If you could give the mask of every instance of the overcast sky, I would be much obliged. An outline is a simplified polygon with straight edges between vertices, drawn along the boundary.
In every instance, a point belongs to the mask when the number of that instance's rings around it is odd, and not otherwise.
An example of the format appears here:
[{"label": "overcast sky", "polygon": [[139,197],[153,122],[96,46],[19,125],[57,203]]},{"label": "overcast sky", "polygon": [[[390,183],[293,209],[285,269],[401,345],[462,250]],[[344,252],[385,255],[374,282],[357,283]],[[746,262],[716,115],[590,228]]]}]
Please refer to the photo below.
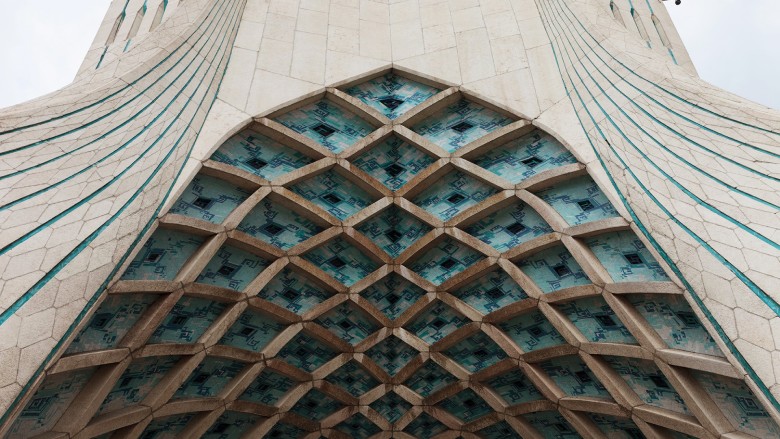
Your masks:
[{"label": "overcast sky", "polygon": [[[735,93],[780,110],[780,0],[683,0],[682,5],[676,6],[669,0],[667,6],[702,78]],[[0,16],[0,86],[0,107],[12,105],[58,89],[72,80],[87,50],[108,7],[110,0],[0,0],[3,12]]]}]

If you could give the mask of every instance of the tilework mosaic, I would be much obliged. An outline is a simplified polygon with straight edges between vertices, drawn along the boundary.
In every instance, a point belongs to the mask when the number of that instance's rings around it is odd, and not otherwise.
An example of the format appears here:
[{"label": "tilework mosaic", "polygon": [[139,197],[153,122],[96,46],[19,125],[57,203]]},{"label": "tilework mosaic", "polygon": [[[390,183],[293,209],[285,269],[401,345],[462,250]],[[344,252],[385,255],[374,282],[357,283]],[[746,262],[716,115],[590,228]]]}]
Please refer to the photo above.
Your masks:
[{"label": "tilework mosaic", "polygon": [[204,242],[204,238],[179,231],[160,228],[147,240],[122,276],[122,280],[173,280],[178,272],[187,260],[200,246]]},{"label": "tilework mosaic", "polygon": [[357,226],[357,230],[367,237],[392,257],[397,257],[405,250],[411,246],[433,228],[394,205]]},{"label": "tilework mosaic", "polygon": [[581,437],[568,422],[559,413],[550,411],[540,412],[522,415],[528,422],[535,429],[546,439],[573,439]]},{"label": "tilework mosaic", "polygon": [[89,368],[48,376],[44,381],[11,426],[9,432],[10,436],[19,435],[26,437],[31,437],[50,430],[56,423],[90,378],[94,372],[95,368]]},{"label": "tilework mosaic", "polygon": [[452,375],[440,366],[431,360],[429,360],[410,377],[404,384],[408,387],[424,397],[426,397],[440,390],[449,384],[457,381],[457,378]]},{"label": "tilework mosaic", "polygon": [[236,229],[277,247],[285,251],[322,231],[323,228],[296,212],[266,197],[258,203],[242,221]]},{"label": "tilework mosaic", "polygon": [[395,191],[399,189],[415,176],[434,162],[436,159],[416,147],[411,145],[395,135],[390,135],[389,137],[359,156],[353,161],[353,165],[375,178],[389,189]]},{"label": "tilework mosaic", "polygon": [[319,317],[315,322],[319,324],[332,332],[341,339],[353,345],[355,345],[380,328],[377,322],[375,321],[353,303],[348,301],[336,306]]},{"label": "tilework mosaic", "polygon": [[208,397],[217,396],[230,381],[243,370],[247,364],[233,360],[219,357],[207,356],[195,369],[176,392],[173,398]]},{"label": "tilework mosaic", "polygon": [[394,423],[410,409],[412,405],[394,392],[391,391],[369,405],[370,407],[376,411],[386,419],[389,423]]},{"label": "tilework mosaic", "polygon": [[510,118],[472,102],[462,99],[457,102],[432,115],[415,125],[411,129],[449,152],[453,152],[495,130],[512,122]]},{"label": "tilework mosaic", "polygon": [[360,364],[355,361],[350,361],[326,377],[326,381],[341,387],[354,396],[358,397],[380,384],[380,381],[375,378],[366,371]]},{"label": "tilework mosaic", "polygon": [[590,284],[590,280],[577,262],[563,245],[557,245],[529,256],[518,264],[522,271],[531,278],[542,291],[547,293],[569,287]]},{"label": "tilework mosaic", "polygon": [[336,356],[337,352],[332,348],[312,337],[304,333],[299,333],[279,352],[278,357],[290,364],[306,371],[311,372]]},{"label": "tilework mosaic", "polygon": [[347,434],[353,438],[367,438],[381,431],[381,429],[363,415],[358,413],[337,425],[335,428]]},{"label": "tilework mosaic", "polygon": [[647,404],[686,414],[690,414],[682,398],[656,366],[650,361],[630,358],[614,357],[609,356],[603,358],[611,367],[623,377],[634,392]]},{"label": "tilework mosaic", "polygon": [[177,363],[181,357],[175,356],[164,356],[160,357],[147,357],[134,360],[122,374],[99,408],[97,414],[109,412],[140,403],[157,385]]},{"label": "tilework mosaic", "polygon": [[636,340],[603,298],[599,297],[590,297],[556,305],[590,342],[606,342],[615,343],[638,344]]},{"label": "tilework mosaic", "polygon": [[204,220],[214,223],[220,223],[239,205],[248,198],[251,192],[220,179],[204,174],[198,174],[190,183],[176,202],[170,209],[168,213],[178,214]]},{"label": "tilework mosaic", "polygon": [[443,338],[470,321],[468,319],[441,301],[436,301],[431,305],[415,320],[406,328],[411,332],[415,334],[427,343],[431,344]]},{"label": "tilework mosaic", "polygon": [[627,418],[621,418],[599,414],[592,414],[588,417],[611,439],[645,439],[645,436],[632,420]]},{"label": "tilework mosaic", "polygon": [[515,184],[541,172],[561,166],[576,163],[576,159],[563,145],[550,135],[538,129],[534,130],[506,144],[494,149],[474,159],[474,163]]},{"label": "tilework mosaic", "polygon": [[305,199],[314,203],[340,220],[345,220],[371,204],[375,199],[368,193],[348,179],[335,171],[330,170],[306,180],[294,184],[288,188]]},{"label": "tilework mosaic", "polygon": [[201,438],[206,439],[240,439],[244,433],[255,425],[265,419],[254,415],[240,412],[230,411],[225,411]]},{"label": "tilework mosaic", "polygon": [[557,357],[539,364],[539,367],[569,396],[579,396],[598,397],[610,399],[612,398],[606,389],[585,364],[578,356],[571,355],[569,356]]},{"label": "tilework mosaic", "polygon": [[445,221],[450,219],[470,207],[484,200],[499,191],[495,187],[479,180],[459,170],[454,170],[425,185],[428,187],[411,200],[418,206]]},{"label": "tilework mosaic", "polygon": [[640,313],[667,344],[671,348],[704,354],[723,357],[723,354],[711,336],[703,326],[683,296],[669,295],[633,294],[628,296],[630,301]]},{"label": "tilework mosaic", "polygon": [[250,129],[242,131],[228,139],[210,158],[215,161],[228,164],[259,176],[268,180],[272,180],[280,176],[311,163],[313,160],[305,155]]},{"label": "tilework mosaic", "polygon": [[149,294],[116,294],[107,296],[89,322],[67,348],[65,355],[116,347],[122,339],[152,303],[157,299],[159,295]]},{"label": "tilework mosaic", "polygon": [[350,286],[367,276],[379,267],[379,265],[366,256],[363,252],[342,238],[338,237],[325,244],[305,254],[303,257],[327,273],[346,286]]},{"label": "tilework mosaic", "polygon": [[300,314],[305,312],[328,298],[330,294],[325,293],[323,289],[307,277],[298,272],[285,268],[279,273],[259,292],[258,296],[263,299],[296,313]]},{"label": "tilework mosaic", "polygon": [[393,273],[383,278],[379,281],[366,288],[361,294],[364,297],[374,306],[384,313],[389,319],[395,319],[400,315],[421,297],[425,294],[425,291],[397,274]]},{"label": "tilework mosaic", "polygon": [[780,428],[772,419],[752,392],[743,381],[699,371],[692,371],[693,376],[704,388],[735,429],[759,438],[780,437]]},{"label": "tilework mosaic", "polygon": [[523,351],[528,352],[535,350],[558,345],[565,344],[565,340],[545,317],[541,312],[534,310],[517,316],[498,325]]},{"label": "tilework mosaic", "polygon": [[416,350],[395,336],[390,336],[366,351],[366,355],[392,377],[419,353]]},{"label": "tilework mosaic", "polygon": [[514,405],[537,400],[544,399],[542,395],[525,375],[520,370],[512,370],[512,371],[492,379],[486,383],[509,404]]},{"label": "tilework mosaic", "polygon": [[440,241],[432,248],[428,250],[408,266],[412,271],[436,285],[440,285],[448,279],[465,270],[476,263],[485,258],[485,256],[466,245],[448,236]]},{"label": "tilework mosaic", "polygon": [[266,314],[249,308],[239,318],[228,330],[218,343],[221,344],[239,348],[255,352],[259,352],[287,326],[275,320]]},{"label": "tilework mosaic", "polygon": [[146,428],[140,437],[142,439],[173,439],[177,437],[178,433],[186,427],[186,426],[195,415],[191,413],[188,414],[174,415],[153,420]]},{"label": "tilework mosaic", "polygon": [[485,428],[478,431],[479,436],[486,439],[522,439],[520,435],[507,423],[504,421],[502,421]]},{"label": "tilework mosaic", "polygon": [[507,357],[506,353],[485,334],[481,332],[477,333],[447,349],[443,353],[458,363],[469,371],[473,373],[490,366]]},{"label": "tilework mosaic", "polygon": [[329,150],[338,153],[352,145],[373,131],[373,127],[363,119],[339,106],[327,100],[323,99],[315,103],[294,110],[277,117],[276,121],[322,145]]},{"label": "tilework mosaic", "polygon": [[301,398],[293,407],[291,411],[300,415],[306,419],[315,421],[319,421],[338,410],[343,406],[337,401],[316,389],[313,389]]},{"label": "tilework mosaic", "polygon": [[279,422],[274,426],[264,438],[273,439],[279,439],[298,438],[303,436],[306,432],[300,428],[287,424]]},{"label": "tilework mosaic", "polygon": [[581,176],[557,184],[536,194],[550,205],[572,226],[607,218],[620,216],[604,194],[589,176]]},{"label": "tilework mosaic", "polygon": [[468,226],[463,230],[484,242],[501,252],[505,252],[518,245],[553,231],[553,230],[534,210],[524,203],[518,202],[509,207],[503,208]]},{"label": "tilework mosaic", "polygon": [[183,296],[176,304],[150,338],[148,343],[195,343],[199,338],[211,325],[227,306],[225,304],[198,297]]},{"label": "tilework mosaic", "polygon": [[417,438],[428,439],[438,434],[447,430],[447,427],[427,413],[423,412],[411,422],[408,425],[403,431],[412,435]]},{"label": "tilework mosaic", "polygon": [[445,399],[439,405],[462,421],[467,423],[475,420],[493,411],[491,407],[471,389],[466,389],[449,398]]},{"label": "tilework mosaic", "polygon": [[275,404],[297,383],[292,379],[268,369],[264,369],[258,376],[247,388],[238,399],[271,406]]},{"label": "tilework mosaic", "polygon": [[631,281],[636,282],[669,281],[670,279],[639,238],[630,231],[619,231],[596,236],[587,239],[586,243],[591,249],[615,282]]},{"label": "tilework mosaic", "polygon": [[512,303],[526,299],[528,297],[524,290],[504,271],[500,269],[495,270],[480,276],[475,281],[456,291],[453,294],[482,313],[487,314],[492,312]]},{"label": "tilework mosaic", "polygon": [[345,90],[346,93],[360,100],[364,103],[376,109],[390,119],[394,119],[438,93],[440,89],[391,73],[389,73],[351,87]]},{"label": "tilework mosaic", "polygon": [[196,282],[201,283],[208,284],[231,289],[241,291],[265,269],[270,265],[271,261],[265,259],[250,252],[228,245],[223,245],[197,278]]}]

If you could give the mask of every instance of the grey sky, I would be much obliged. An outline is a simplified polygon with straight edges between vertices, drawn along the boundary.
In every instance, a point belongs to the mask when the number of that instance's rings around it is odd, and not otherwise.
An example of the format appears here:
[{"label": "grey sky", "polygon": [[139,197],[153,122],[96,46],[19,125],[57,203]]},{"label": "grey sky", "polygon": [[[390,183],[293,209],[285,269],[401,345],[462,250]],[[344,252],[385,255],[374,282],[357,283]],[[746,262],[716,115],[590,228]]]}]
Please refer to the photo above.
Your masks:
[{"label": "grey sky", "polygon": [[[676,6],[669,0],[667,6],[702,78],[735,93],[772,107],[780,109],[780,4],[780,0],[684,0],[682,5]],[[4,12],[0,16],[0,57],[3,61],[0,71],[0,108],[22,102],[55,90],[69,83],[72,79],[95,34],[111,0],[0,0]]]}]

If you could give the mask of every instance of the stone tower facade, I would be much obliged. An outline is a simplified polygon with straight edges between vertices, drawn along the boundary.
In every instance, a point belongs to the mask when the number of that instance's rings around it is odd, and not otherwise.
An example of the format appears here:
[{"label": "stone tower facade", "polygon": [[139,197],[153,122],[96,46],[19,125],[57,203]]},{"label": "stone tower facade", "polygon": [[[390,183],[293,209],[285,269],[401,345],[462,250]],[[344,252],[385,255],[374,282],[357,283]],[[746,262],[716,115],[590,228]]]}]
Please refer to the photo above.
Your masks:
[{"label": "stone tower facade", "polygon": [[114,0],[73,84],[0,114],[0,437],[15,438],[520,438],[780,438],[780,304],[780,114],[701,81],[660,0]]}]

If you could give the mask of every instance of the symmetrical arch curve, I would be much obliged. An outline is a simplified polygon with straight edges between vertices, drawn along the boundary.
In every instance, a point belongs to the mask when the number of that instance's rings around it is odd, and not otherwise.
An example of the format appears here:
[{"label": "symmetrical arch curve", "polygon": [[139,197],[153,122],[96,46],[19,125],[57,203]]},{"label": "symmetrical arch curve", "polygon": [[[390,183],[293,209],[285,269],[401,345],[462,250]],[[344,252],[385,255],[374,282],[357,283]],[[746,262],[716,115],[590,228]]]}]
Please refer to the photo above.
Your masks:
[{"label": "symmetrical arch curve", "polygon": [[213,151],[124,269],[25,403],[8,430],[11,438],[58,432],[69,437],[303,437],[500,438],[599,437],[698,438],[772,436],[780,431],[702,324],[681,290],[569,150],[555,138],[519,116],[473,94],[398,70],[384,71],[317,93],[251,121]]}]

